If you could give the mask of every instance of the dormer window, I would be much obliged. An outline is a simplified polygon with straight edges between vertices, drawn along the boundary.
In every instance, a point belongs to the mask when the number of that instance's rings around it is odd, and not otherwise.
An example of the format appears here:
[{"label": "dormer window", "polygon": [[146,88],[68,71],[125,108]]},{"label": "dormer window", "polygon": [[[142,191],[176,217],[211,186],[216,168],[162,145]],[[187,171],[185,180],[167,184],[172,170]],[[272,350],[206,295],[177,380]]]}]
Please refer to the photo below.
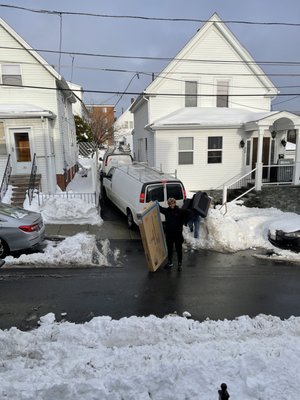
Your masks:
[{"label": "dormer window", "polygon": [[216,103],[216,107],[228,107],[229,103],[229,80],[218,80],[217,83],[217,90]]},{"label": "dormer window", "polygon": [[14,85],[18,86],[22,86],[22,81],[21,70],[20,65],[14,64],[2,64],[1,67],[2,80],[2,84],[6,85],[10,85],[14,86]]},{"label": "dormer window", "polygon": [[196,81],[186,81],[185,84],[185,107],[197,107],[197,90],[198,82]]}]

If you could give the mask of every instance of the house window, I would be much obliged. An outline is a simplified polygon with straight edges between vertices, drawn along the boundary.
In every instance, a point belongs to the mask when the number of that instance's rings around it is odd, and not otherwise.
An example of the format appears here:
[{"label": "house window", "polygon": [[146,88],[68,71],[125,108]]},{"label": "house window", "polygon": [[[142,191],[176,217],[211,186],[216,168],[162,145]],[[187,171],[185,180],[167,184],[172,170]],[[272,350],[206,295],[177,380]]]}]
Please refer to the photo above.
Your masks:
[{"label": "house window", "polygon": [[222,161],[222,146],[223,138],[221,137],[208,137],[208,163],[221,163]]},{"label": "house window", "polygon": [[2,78],[2,84],[9,85],[16,85],[21,86],[22,84],[22,79],[20,65],[12,64],[5,64],[1,66]]},{"label": "house window", "polygon": [[246,145],[246,166],[249,166],[250,165],[251,149],[251,140],[247,140]]},{"label": "house window", "polygon": [[270,160],[271,165],[272,164],[276,164],[275,155],[275,141],[276,143],[275,139],[272,139],[271,142]]},{"label": "house window", "polygon": [[287,135],[287,142],[290,142],[296,144],[296,130],[294,129],[290,130],[288,130]]},{"label": "house window", "polygon": [[216,106],[219,107],[228,107],[229,93],[229,81],[227,80],[218,80],[217,83],[217,89]]},{"label": "house window", "polygon": [[198,85],[197,81],[186,81],[185,84],[185,107],[197,107],[197,85]]},{"label": "house window", "polygon": [[182,137],[184,138],[179,138],[178,146],[179,150],[178,157],[178,164],[181,165],[193,164],[193,137]]},{"label": "house window", "polygon": [[4,123],[2,122],[0,122],[0,155],[7,155],[6,141],[5,140]]}]

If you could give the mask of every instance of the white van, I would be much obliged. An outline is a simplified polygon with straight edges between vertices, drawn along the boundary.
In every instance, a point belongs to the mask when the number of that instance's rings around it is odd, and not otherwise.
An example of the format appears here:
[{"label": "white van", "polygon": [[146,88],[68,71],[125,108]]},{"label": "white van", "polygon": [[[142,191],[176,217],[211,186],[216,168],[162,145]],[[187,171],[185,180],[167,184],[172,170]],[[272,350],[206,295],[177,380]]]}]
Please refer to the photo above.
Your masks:
[{"label": "white van", "polygon": [[[128,228],[132,229],[138,222],[137,213],[143,209],[148,202],[157,200],[162,207],[167,207],[167,199],[171,197],[175,198],[179,207],[183,205],[186,194],[183,183],[172,175],[166,174],[155,169],[147,166],[142,163],[134,162],[127,165],[112,167],[103,178],[102,195],[104,199],[107,198],[113,202],[127,217]],[[163,214],[161,219],[164,220]]]},{"label": "white van", "polygon": [[104,176],[105,176],[112,166],[117,166],[126,164],[130,164],[133,162],[133,158],[129,152],[125,152],[121,150],[115,148],[111,148],[109,147],[103,156],[99,159],[102,163],[100,171],[100,180],[102,181]]}]

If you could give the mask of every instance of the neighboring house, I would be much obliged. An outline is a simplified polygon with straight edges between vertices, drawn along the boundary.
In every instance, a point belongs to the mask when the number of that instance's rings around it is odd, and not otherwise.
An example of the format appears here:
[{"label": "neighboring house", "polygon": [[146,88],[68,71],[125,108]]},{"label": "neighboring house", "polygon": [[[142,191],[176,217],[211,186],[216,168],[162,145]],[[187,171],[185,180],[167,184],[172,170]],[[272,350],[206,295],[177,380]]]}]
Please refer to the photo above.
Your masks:
[{"label": "neighboring house", "polygon": [[7,23],[0,19],[0,155],[0,185],[7,160],[10,154],[13,175],[25,175],[31,173],[33,158],[36,153],[37,174],[41,174],[41,190],[45,193],[54,193],[58,186],[63,190],[76,172],[77,155],[76,136],[72,105],[76,100],[73,93],[64,78],[21,38]]},{"label": "neighboring house", "polygon": [[100,144],[104,144],[108,146],[113,144],[113,125],[115,121],[115,105],[107,105],[87,104],[86,107],[89,113],[91,123],[92,127],[97,139]]},{"label": "neighboring house", "polygon": [[219,188],[230,179],[249,173],[257,166],[255,178],[256,189],[261,190],[262,180],[267,181],[270,176],[270,170],[262,167],[278,163],[278,159],[284,157],[286,149],[283,145],[289,131],[294,130],[296,135],[295,164],[293,172],[293,182],[299,186],[300,168],[300,119],[298,115],[287,112],[271,112],[271,102],[276,96],[278,91],[263,71],[255,62],[249,53],[221,20],[215,13],[136,100],[129,109],[134,115],[134,129],[133,142],[134,158],[169,173],[177,171],[177,175],[184,183],[187,189],[193,191]]},{"label": "neighboring house", "polygon": [[118,118],[114,124],[114,142],[116,146],[123,146],[124,148],[133,150],[133,141],[132,139],[134,128],[133,114],[129,111],[129,107],[127,110],[123,112],[121,116]]}]

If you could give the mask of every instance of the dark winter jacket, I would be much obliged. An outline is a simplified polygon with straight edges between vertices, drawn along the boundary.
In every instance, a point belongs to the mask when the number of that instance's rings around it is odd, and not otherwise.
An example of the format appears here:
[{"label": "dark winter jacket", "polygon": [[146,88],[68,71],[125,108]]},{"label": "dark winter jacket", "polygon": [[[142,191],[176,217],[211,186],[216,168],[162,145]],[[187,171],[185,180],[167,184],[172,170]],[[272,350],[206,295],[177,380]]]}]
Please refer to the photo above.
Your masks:
[{"label": "dark winter jacket", "polygon": [[166,237],[173,237],[174,239],[178,238],[178,239],[182,238],[182,233],[183,225],[191,218],[193,214],[191,210],[182,209],[177,206],[173,208],[169,207],[167,208],[159,206],[159,209],[162,214],[165,215],[166,223]]}]

